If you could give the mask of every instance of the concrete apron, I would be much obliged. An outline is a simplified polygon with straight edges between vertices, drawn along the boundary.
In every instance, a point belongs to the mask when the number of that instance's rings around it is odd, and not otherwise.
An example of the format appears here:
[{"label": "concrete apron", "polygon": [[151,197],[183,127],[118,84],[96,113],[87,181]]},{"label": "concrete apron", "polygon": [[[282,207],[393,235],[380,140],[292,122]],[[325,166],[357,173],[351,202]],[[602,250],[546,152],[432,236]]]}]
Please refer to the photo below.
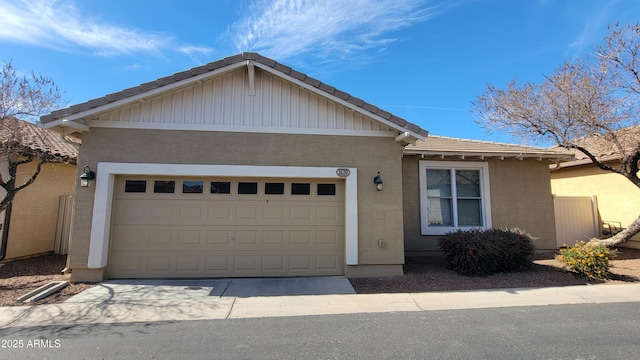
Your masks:
[{"label": "concrete apron", "polygon": [[65,301],[70,303],[87,302],[106,302],[162,300],[170,300],[215,297],[246,297],[269,296],[319,295],[340,294],[355,294],[355,291],[346,277],[335,277],[267,278],[212,279],[190,280],[146,280],[142,279],[130,280],[109,280],[101,283]]},{"label": "concrete apron", "polygon": [[[536,306],[570,304],[637,302],[640,297],[640,284],[579,286],[444,292],[381,294],[342,294],[273,296],[273,289],[266,289],[263,296],[247,296],[249,286],[241,286],[245,280],[258,282],[253,291],[262,288],[261,281],[270,279],[241,279],[237,280],[218,280],[163,282],[145,285],[111,281],[100,284],[60,304],[4,307],[0,313],[0,327],[19,327],[138,322],[223,319],[361,313],[487,308],[518,306]],[[232,284],[236,282],[245,295],[239,296],[224,295],[233,291]]]},{"label": "concrete apron", "polygon": [[60,304],[42,305],[28,307],[24,306],[4,307],[0,313],[0,327],[41,326],[104,323],[222,319],[229,318],[237,299],[243,298],[264,299],[271,297],[339,296],[347,294],[355,295],[355,291],[346,277],[330,277],[226,279],[181,280],[110,280],[100,283]]}]

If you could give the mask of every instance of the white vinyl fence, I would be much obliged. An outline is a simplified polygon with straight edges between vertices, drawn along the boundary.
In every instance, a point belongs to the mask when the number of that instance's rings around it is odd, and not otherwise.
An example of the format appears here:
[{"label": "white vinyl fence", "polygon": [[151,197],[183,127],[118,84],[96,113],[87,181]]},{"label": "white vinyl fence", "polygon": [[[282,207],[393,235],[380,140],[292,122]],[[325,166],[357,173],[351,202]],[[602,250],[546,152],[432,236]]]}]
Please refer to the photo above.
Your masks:
[{"label": "white vinyl fence", "polygon": [[554,203],[556,230],[557,246],[560,247],[564,244],[572,245],[581,240],[587,241],[591,238],[598,237],[600,230],[600,223],[596,195],[579,197],[569,196],[554,196]]}]

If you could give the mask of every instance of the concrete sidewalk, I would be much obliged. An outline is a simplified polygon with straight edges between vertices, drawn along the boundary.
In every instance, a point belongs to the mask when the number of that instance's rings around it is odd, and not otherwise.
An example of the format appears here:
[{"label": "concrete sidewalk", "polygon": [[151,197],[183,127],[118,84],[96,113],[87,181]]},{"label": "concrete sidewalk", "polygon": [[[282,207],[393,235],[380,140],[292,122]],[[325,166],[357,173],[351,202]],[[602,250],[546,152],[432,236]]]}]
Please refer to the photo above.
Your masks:
[{"label": "concrete sidewalk", "polygon": [[84,324],[224,319],[362,313],[441,310],[570,304],[640,302],[640,284],[619,285],[594,285],[562,287],[419,293],[377,294],[341,294],[237,297],[211,296],[211,289],[194,287],[188,295],[176,298],[146,296],[119,300],[115,297],[106,301],[92,300],[70,301],[59,304],[31,306],[0,307],[0,327],[19,327],[73,325]]}]

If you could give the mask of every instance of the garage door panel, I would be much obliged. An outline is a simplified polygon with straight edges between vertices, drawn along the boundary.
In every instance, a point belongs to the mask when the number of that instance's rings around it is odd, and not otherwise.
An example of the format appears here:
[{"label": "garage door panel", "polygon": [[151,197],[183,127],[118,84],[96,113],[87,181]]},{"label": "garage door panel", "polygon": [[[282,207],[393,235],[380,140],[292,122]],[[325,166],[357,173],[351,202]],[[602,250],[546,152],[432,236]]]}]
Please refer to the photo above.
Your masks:
[{"label": "garage door panel", "polygon": [[205,260],[205,274],[210,274],[214,275],[217,273],[228,273],[230,270],[231,256],[225,255],[211,255],[209,256],[204,256]]},{"label": "garage door panel", "polygon": [[178,247],[183,248],[187,248],[200,245],[206,245],[206,234],[204,230],[181,230],[177,232],[178,238],[177,237],[178,243]]},{"label": "garage door panel", "polygon": [[111,277],[124,278],[218,277],[275,276],[289,276],[293,273],[299,276],[334,275],[343,272],[342,257],[335,254],[282,254],[268,253],[256,255],[252,254],[232,253],[221,255],[210,254],[205,256],[200,252],[177,256],[172,253],[161,255],[153,255],[143,252],[115,254],[114,265],[110,272]]},{"label": "garage door panel", "polygon": [[222,224],[225,222],[229,222],[233,220],[233,216],[232,216],[235,212],[235,207],[231,205],[225,204],[218,204],[214,205],[209,205],[208,208],[207,217],[209,222],[218,223]]},{"label": "garage door panel", "polygon": [[289,232],[290,236],[290,245],[294,246],[299,245],[310,245],[312,242],[312,231],[310,230],[292,230]]},{"label": "garage door panel", "polygon": [[[149,221],[155,223],[163,223],[175,219],[176,217],[177,204],[153,204],[153,207],[151,204],[147,204],[150,209]],[[134,219],[130,219],[129,221],[134,222]]]},{"label": "garage door panel", "polygon": [[330,229],[320,226],[295,228],[297,227],[254,226],[241,229],[234,228],[211,230],[205,226],[193,227],[185,226],[175,227],[166,225],[159,227],[152,226],[146,227],[138,227],[130,225],[118,225],[113,232],[113,237],[119,239],[112,244],[112,251],[139,250],[164,250],[168,249],[183,250],[213,250],[217,251],[232,250],[254,250],[267,249],[275,247],[285,247],[317,249],[330,248],[335,249],[341,247],[343,227],[335,227]]},{"label": "garage door panel", "polygon": [[233,231],[232,229],[218,229],[214,230],[207,230],[207,244],[226,245],[230,244],[231,239]]},{"label": "garage door panel", "polygon": [[[109,264],[109,277],[116,278],[292,276],[344,275],[344,189],[342,181],[336,181],[336,196],[301,195],[229,194],[207,193],[209,186],[205,183],[203,194],[181,194],[181,179],[176,179],[176,192],[172,194],[153,194],[153,187],[148,184],[146,193],[127,194],[122,191],[125,178],[119,178],[113,213],[112,235]],[[257,180],[259,192],[264,188],[264,181]],[[237,182],[231,181],[231,189],[237,189]]]},{"label": "garage door panel", "polygon": [[258,272],[257,261],[258,255],[237,255],[233,257],[233,267],[234,271],[240,275],[244,272],[253,274]]},{"label": "garage door panel", "polygon": [[176,269],[178,273],[192,272],[195,274],[202,272],[204,268],[204,264],[203,260],[201,256],[177,256]]},{"label": "garage door panel", "polygon": [[156,276],[160,273],[165,273],[172,272],[174,268],[173,261],[174,257],[168,254],[164,256],[158,256],[158,255],[146,257],[147,268],[148,272],[155,273]]},{"label": "garage door panel", "polygon": [[281,246],[286,244],[288,240],[287,237],[287,232],[284,230],[262,230],[262,244],[266,246]]},{"label": "garage door panel", "polygon": [[340,234],[335,230],[318,230],[315,232],[316,238],[316,243],[320,245],[337,246],[339,243],[339,238]]},{"label": "garage door panel", "polygon": [[266,222],[280,222],[287,219],[289,215],[288,212],[288,207],[285,205],[263,205],[262,208],[263,220]]}]

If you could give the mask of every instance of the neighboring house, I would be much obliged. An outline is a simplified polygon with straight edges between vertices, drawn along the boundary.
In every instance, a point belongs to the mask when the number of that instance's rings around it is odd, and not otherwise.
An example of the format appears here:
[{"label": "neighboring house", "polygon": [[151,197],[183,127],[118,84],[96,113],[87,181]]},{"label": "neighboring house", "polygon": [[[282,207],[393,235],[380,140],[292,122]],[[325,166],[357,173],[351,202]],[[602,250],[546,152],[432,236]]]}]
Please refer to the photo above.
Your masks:
[{"label": "neighboring house", "polygon": [[[597,209],[596,224],[600,231],[600,237],[608,237],[611,232],[615,232],[627,226],[640,215],[640,189],[622,175],[602,170],[591,162],[587,156],[577,150],[573,152],[576,160],[563,163],[556,170],[552,165],[551,178],[552,191],[554,195],[561,196],[586,197],[595,195]],[[614,167],[619,166],[622,158],[618,149],[614,145],[600,137],[589,137],[582,140],[580,144],[590,151],[601,161]],[[625,151],[630,151],[637,146],[640,139],[640,125],[618,131],[617,135],[621,141]],[[640,235],[636,235],[629,241],[625,242],[623,246],[640,248]]]},{"label": "neighboring house", "polygon": [[[357,98],[256,53],[243,53],[61,110],[40,118],[46,127],[83,138],[78,164],[90,167],[97,175],[88,188],[77,186],[73,236],[69,259],[73,281],[92,281],[113,278],[222,277],[344,275],[353,276],[402,275],[405,251],[430,249],[435,236],[460,227],[520,226],[542,238],[539,243],[544,248],[555,244],[549,176],[547,160],[560,156],[553,151],[450,139],[442,140],[455,145],[433,151],[428,146],[441,138],[427,137],[427,131]],[[446,195],[446,180],[441,179],[446,169],[454,169],[461,180],[455,200]],[[446,226],[445,215],[436,215],[435,203],[445,210],[445,203],[458,203],[452,207],[461,215]],[[420,190],[420,182],[434,169],[439,178],[426,192]],[[418,204],[421,198],[429,203],[422,213]],[[469,143],[473,149],[460,153]]]},{"label": "neighboring house", "polygon": [[[54,132],[40,128],[33,124],[18,120],[4,120],[8,121],[16,121],[18,128],[10,130],[5,126],[0,127],[0,138],[4,144],[7,141],[19,141],[19,146],[24,153],[48,152],[57,156],[60,162],[43,164],[40,173],[32,184],[17,193],[11,205],[6,211],[0,212],[0,223],[2,227],[0,234],[4,251],[4,259],[11,259],[41,254],[64,249],[66,240],[68,243],[68,232],[60,227],[69,224],[59,221],[59,209],[62,196],[71,196],[75,190],[77,146],[64,141]],[[34,173],[37,160],[17,166],[17,184],[20,185]],[[0,171],[5,174],[9,171],[6,161]],[[54,248],[57,240],[59,244],[58,249]],[[4,189],[0,189],[4,197]]]}]

